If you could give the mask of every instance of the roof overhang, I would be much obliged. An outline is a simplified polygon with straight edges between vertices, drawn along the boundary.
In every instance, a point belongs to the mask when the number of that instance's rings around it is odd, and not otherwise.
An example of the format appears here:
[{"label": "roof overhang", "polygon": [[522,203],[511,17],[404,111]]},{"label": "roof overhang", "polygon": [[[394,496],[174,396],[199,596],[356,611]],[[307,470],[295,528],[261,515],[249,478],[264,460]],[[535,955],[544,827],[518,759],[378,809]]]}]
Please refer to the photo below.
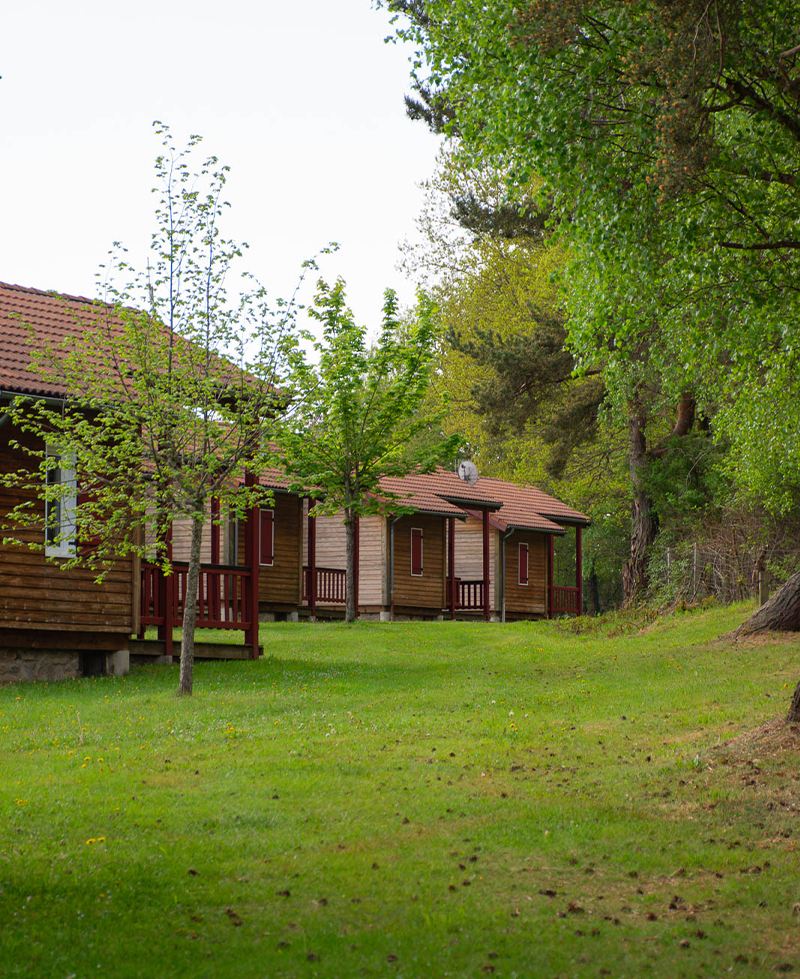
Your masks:
[{"label": "roof overhang", "polygon": [[466,509],[466,508],[495,511],[501,509],[504,504],[502,501],[498,501],[458,496],[437,492],[436,495],[447,502],[455,506]]}]

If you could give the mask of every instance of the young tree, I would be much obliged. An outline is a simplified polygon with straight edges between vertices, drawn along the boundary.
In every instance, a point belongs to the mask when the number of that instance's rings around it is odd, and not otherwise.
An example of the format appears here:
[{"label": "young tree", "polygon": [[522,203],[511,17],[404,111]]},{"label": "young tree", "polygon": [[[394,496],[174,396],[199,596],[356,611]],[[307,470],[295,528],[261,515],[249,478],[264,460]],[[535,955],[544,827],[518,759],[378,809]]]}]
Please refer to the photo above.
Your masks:
[{"label": "young tree", "polygon": [[[430,429],[439,412],[424,405],[432,371],[434,351],[434,309],[428,297],[421,295],[412,321],[406,325],[399,320],[396,295],[386,290],[381,331],[375,346],[368,346],[365,328],[356,324],[346,304],[344,283],[339,279],[332,288],[320,281],[311,314],[322,326],[321,340],[306,332],[302,339],[311,344],[317,359],[311,359],[295,335],[288,335],[283,346],[289,363],[284,385],[291,406],[276,432],[277,451],[285,470],[296,478],[294,490],[313,490],[320,496],[314,510],[322,515],[343,511],[346,531],[346,621],[355,620],[354,564],[356,516],[377,512],[387,496],[378,486],[381,476],[403,476],[414,470],[429,471],[442,459],[454,454],[461,440],[457,434],[433,443],[415,438]],[[394,508],[403,511],[400,500]]]},{"label": "young tree", "polygon": [[[192,529],[186,595],[197,596],[202,532],[212,495],[238,514],[258,503],[257,485],[244,486],[246,472],[257,472],[263,460],[261,425],[276,409],[276,341],[282,325],[271,316],[263,289],[248,279],[236,294],[228,294],[228,280],[243,248],[222,236],[218,223],[226,204],[222,197],[228,169],[211,156],[195,170],[191,164],[201,139],[194,135],[184,150],[176,150],[167,127],[155,124],[165,148],[156,161],[157,188],[156,224],[146,265],[138,271],[126,260],[124,250],[115,245],[109,265],[101,270],[103,301],[91,306],[86,317],[76,321],[73,336],[37,354],[36,365],[68,393],[57,410],[42,401],[17,401],[16,422],[57,448],[77,475],[79,493],[68,503],[74,511],[67,534],[92,543],[92,548],[78,547],[66,566],[86,562],[101,573],[116,556],[155,551],[167,574],[171,573],[165,547],[168,526],[175,517],[189,517]],[[189,600],[184,604],[179,694],[192,694],[196,602]],[[32,478],[45,498],[66,503],[70,488],[53,483],[54,460],[43,450],[34,469],[12,476],[18,481]],[[25,511],[14,514],[20,520],[29,519]]]}]

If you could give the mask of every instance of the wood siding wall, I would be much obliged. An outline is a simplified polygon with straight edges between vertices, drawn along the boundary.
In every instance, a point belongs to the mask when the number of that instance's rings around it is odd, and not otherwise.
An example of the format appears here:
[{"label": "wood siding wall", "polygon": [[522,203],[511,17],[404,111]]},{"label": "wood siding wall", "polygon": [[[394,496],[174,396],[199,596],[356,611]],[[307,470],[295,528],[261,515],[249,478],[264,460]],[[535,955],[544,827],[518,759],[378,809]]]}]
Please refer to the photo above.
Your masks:
[{"label": "wood siding wall", "polygon": [[[285,493],[275,493],[274,506],[267,509],[274,509],[274,557],[272,566],[259,565],[259,603],[269,605],[273,604],[299,606],[301,601],[301,565],[302,519],[303,511],[301,498]],[[238,564],[243,565],[245,552],[245,525],[243,521],[239,526],[238,541]]]},{"label": "wood siding wall", "polygon": [[[386,594],[386,574],[388,555],[385,518],[376,514],[362,517],[359,521],[359,583],[358,594],[359,606],[384,606],[389,603]],[[346,570],[346,533],[341,513],[333,516],[316,518],[316,567]],[[306,499],[303,505],[303,565],[308,566],[308,531],[307,518],[309,506]]]},{"label": "wood siding wall", "polygon": [[[399,607],[442,610],[446,602],[445,577],[445,521],[442,517],[418,514],[402,517],[394,526],[394,606]],[[411,576],[411,527],[421,528],[423,532],[423,575]]]},{"label": "wood siding wall", "polygon": [[[316,558],[315,563],[318,568],[328,568],[346,570],[346,531],[342,517],[337,514],[333,516],[322,516],[316,518]],[[304,564],[307,563],[307,542],[306,540]]]},{"label": "wood siding wall", "polygon": [[386,532],[387,526],[385,518],[376,514],[359,518],[359,605],[374,607],[389,604],[386,595],[386,574],[388,559],[388,553]]},{"label": "wood siding wall", "polygon": [[[524,614],[546,614],[547,535],[530,531],[516,531],[505,541],[505,568],[506,612]],[[519,543],[528,544],[528,585],[519,585]]]},{"label": "wood siding wall", "polygon": [[[0,543],[0,628],[56,630],[81,632],[130,634],[133,627],[133,560],[129,558],[119,560],[100,585],[94,581],[95,573],[87,569],[62,570],[57,564],[46,559],[43,551]],[[14,534],[25,543],[44,543],[44,504],[39,500],[34,507],[30,526]],[[9,446],[10,426],[0,432],[0,470],[7,472],[17,470],[22,460],[20,453]],[[4,521],[7,514],[17,503],[34,497],[19,490],[0,489],[0,521]],[[13,437],[25,442],[25,436],[13,429]]]},{"label": "wood siding wall", "polygon": [[[187,516],[173,520],[172,529],[172,550],[173,560],[181,562],[188,562],[190,554],[192,527],[191,521]],[[211,563],[211,523],[209,519],[203,526],[201,541],[201,563]]]},{"label": "wood siding wall", "polygon": [[[482,519],[470,516],[465,521],[455,520],[455,576],[465,580],[483,580],[483,536]],[[498,532],[490,526],[490,582],[494,583],[496,579],[497,555],[497,540]]]}]

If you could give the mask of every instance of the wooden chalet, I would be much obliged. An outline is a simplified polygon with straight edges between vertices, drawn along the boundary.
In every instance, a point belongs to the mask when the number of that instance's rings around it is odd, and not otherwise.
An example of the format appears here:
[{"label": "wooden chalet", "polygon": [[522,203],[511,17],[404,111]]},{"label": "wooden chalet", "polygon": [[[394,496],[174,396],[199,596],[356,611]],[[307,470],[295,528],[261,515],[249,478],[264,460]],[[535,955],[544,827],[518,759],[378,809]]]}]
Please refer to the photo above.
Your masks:
[{"label": "wooden chalet", "polygon": [[[399,617],[480,617],[489,620],[548,617],[561,613],[582,614],[582,529],[590,523],[587,517],[534,487],[519,486],[504,480],[481,478],[472,486],[442,468],[433,473],[382,479],[383,513],[360,518],[356,538],[356,604],[359,615],[387,620]],[[309,517],[309,501],[303,507],[305,530],[303,541],[303,594],[301,615],[342,615],[345,601],[345,530],[341,517]],[[556,583],[554,538],[575,535],[574,584]],[[397,514],[398,504],[415,510],[412,514]]]},{"label": "wooden chalet", "polygon": [[[359,518],[356,536],[356,606],[360,617],[387,620],[398,618],[483,618],[490,620],[551,617],[556,614],[582,614],[582,532],[589,518],[536,488],[484,477],[471,486],[443,468],[434,473],[382,479],[381,512]],[[345,614],[345,528],[342,516],[313,516],[314,500],[290,492],[288,478],[275,470],[261,476],[260,483],[272,492],[274,502],[246,521],[217,520],[207,525],[203,560],[221,574],[255,575],[259,619],[340,618]],[[574,535],[574,578],[567,583],[557,579],[554,540]],[[173,559],[179,573],[188,551],[188,528],[175,523]],[[397,513],[399,509],[413,509],[413,513]]]},{"label": "wooden chalet", "polygon": [[[74,488],[46,516],[44,501],[32,497],[31,523],[13,535],[23,544],[0,542],[0,681],[74,677],[79,675],[127,672],[131,656],[172,659],[173,629],[181,624],[185,602],[188,564],[181,561],[182,527],[178,521],[168,541],[168,553],[174,549],[173,574],[164,575],[158,565],[132,557],[119,558],[99,584],[90,568],[59,568],[59,561],[72,558],[82,543],[69,536],[71,513],[82,491],[65,458],[53,471],[55,479]],[[0,283],[0,464],[5,472],[19,471],[27,457],[14,443],[47,450],[13,427],[7,409],[15,397],[22,395],[60,410],[70,392],[38,375],[31,365],[31,330],[36,343],[60,345],[82,325],[107,316],[110,308],[100,302]],[[259,575],[258,554],[267,561],[258,536],[262,531],[258,512],[251,511],[229,553],[221,554],[219,524],[207,525],[198,595],[198,627],[244,631],[246,644],[233,649],[227,644],[196,644],[195,655],[237,658],[258,656],[259,591],[270,574]],[[25,497],[22,491],[0,487],[0,521]],[[295,610],[300,600],[299,570],[295,572],[298,586],[285,592],[282,606]],[[291,559],[294,569],[299,568],[299,524]],[[142,641],[147,626],[156,627],[158,640]],[[284,521],[283,506],[276,503],[274,514]]]},{"label": "wooden chalet", "polygon": [[[0,533],[0,681],[66,677],[127,670],[129,637],[138,627],[139,566],[132,558],[119,559],[100,585],[94,581],[94,574],[88,569],[61,570],[56,563],[73,555],[76,541],[49,542],[45,537],[45,503],[34,498],[30,524],[16,534],[23,543],[41,545],[38,549],[4,543]],[[12,426],[7,408],[18,394],[46,402],[58,410],[68,392],[30,371],[30,327],[39,341],[58,343],[75,331],[76,321],[90,319],[98,313],[98,305],[84,298],[60,296],[14,285],[0,284],[0,466],[3,472],[17,471],[24,456],[14,441],[38,450],[47,448]],[[0,521],[27,495],[22,490],[0,488]],[[70,520],[68,499],[48,516],[47,524],[63,530]],[[54,477],[79,489],[66,461],[59,461]],[[58,534],[51,530],[50,540]]]}]

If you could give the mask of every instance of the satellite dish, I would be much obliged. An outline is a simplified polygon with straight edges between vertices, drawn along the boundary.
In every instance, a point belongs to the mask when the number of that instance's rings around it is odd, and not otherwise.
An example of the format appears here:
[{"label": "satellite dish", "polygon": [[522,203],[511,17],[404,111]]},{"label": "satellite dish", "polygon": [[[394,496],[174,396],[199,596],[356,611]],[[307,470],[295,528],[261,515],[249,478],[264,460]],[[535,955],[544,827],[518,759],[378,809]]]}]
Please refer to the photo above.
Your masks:
[{"label": "satellite dish", "polygon": [[457,474],[459,478],[471,486],[475,484],[478,480],[479,476],[477,468],[473,462],[469,460],[464,460],[459,463],[457,470]]}]

